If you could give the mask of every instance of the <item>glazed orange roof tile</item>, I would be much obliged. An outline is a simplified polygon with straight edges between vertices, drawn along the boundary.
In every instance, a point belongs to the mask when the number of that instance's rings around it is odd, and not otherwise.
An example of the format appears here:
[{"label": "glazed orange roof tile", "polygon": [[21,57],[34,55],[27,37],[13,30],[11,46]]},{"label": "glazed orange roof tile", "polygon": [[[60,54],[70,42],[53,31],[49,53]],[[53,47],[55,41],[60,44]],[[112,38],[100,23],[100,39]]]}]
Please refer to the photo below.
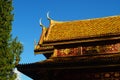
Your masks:
[{"label": "glazed orange roof tile", "polygon": [[71,40],[85,38],[93,37],[102,36],[113,35],[120,34],[120,16],[110,16],[108,17],[98,18],[92,19],[82,20],[70,21],[62,22],[51,20],[51,22],[46,34],[45,38],[44,36],[44,41],[47,42],[58,41]]}]

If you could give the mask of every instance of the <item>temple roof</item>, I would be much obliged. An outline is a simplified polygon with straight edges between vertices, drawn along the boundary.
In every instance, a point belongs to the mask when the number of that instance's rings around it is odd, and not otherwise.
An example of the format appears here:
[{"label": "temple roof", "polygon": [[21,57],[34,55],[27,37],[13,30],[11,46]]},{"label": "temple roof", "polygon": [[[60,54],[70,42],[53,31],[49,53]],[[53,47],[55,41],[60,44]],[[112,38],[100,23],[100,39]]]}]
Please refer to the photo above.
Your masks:
[{"label": "temple roof", "polygon": [[35,49],[34,50],[35,54],[39,54],[43,53],[41,54],[45,53],[49,53],[53,52],[54,47],[52,46],[42,46],[43,42],[43,41],[45,37],[46,32],[48,29],[44,27],[42,27],[42,33],[40,37],[40,39],[37,45],[35,45]]},{"label": "temple roof", "polygon": [[[103,41],[103,43],[107,43],[107,42],[111,43],[112,42],[117,42],[113,40],[115,40],[119,41],[120,37],[120,16],[110,16],[108,17],[98,18],[82,20],[68,21],[55,21],[51,19],[50,20],[50,24],[48,28],[42,27],[42,33],[40,39],[38,43],[35,47],[34,51],[36,52],[34,53],[46,53],[53,52],[55,44],[56,45],[63,45],[67,44],[82,43],[86,43],[87,41],[87,45],[89,41],[91,43],[97,42],[98,45],[98,41]],[[112,40],[114,41],[111,41]]]},{"label": "temple roof", "polygon": [[[104,55],[99,54],[92,56],[94,55],[82,56],[66,57],[61,57],[57,58],[49,59],[42,61],[34,63],[28,64],[20,64],[16,66],[19,71],[23,73],[32,78],[39,77],[41,77],[37,79],[39,79],[42,78],[43,75],[48,73],[49,69],[50,71],[54,71],[56,72],[58,70],[65,72],[67,71],[65,70],[68,70],[72,72],[71,70],[80,70],[79,73],[85,72],[86,70],[87,74],[89,70],[90,72],[95,70],[95,71],[99,72],[97,71],[120,71],[120,61],[119,63],[120,58],[120,54],[118,53],[114,54],[102,54]],[[41,79],[43,80],[45,79]]]},{"label": "temple roof", "polygon": [[46,36],[44,36],[43,44],[44,42],[46,43],[53,42],[70,40],[79,39],[88,38],[97,37],[108,36],[115,35],[119,35],[120,33],[120,16],[112,16],[108,17],[98,18],[92,19],[82,20],[70,21],[62,22],[51,20],[50,26],[49,27],[46,33]]}]

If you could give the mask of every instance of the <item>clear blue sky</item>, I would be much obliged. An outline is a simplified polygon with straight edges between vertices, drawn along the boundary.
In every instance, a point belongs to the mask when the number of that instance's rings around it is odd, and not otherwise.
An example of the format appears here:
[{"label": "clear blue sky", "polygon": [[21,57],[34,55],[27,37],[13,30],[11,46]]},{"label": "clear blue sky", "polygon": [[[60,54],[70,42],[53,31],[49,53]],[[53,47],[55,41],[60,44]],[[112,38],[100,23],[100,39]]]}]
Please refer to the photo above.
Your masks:
[{"label": "clear blue sky", "polygon": [[[108,16],[120,15],[120,0],[13,0],[14,12],[13,30],[12,32],[13,36],[13,37],[18,36],[19,40],[21,41],[24,46],[24,50],[21,56],[21,60],[20,63],[31,63],[43,60],[46,58],[42,55],[34,55],[34,40],[39,41],[40,36],[41,32],[41,28],[39,25],[39,19],[42,18],[43,25],[44,24],[47,28],[49,25],[49,21],[47,20],[46,13],[49,12],[50,12],[50,16],[53,20],[64,21],[77,20],[86,19],[103,17]],[[21,77],[22,79],[20,80],[33,80],[22,75]]]}]

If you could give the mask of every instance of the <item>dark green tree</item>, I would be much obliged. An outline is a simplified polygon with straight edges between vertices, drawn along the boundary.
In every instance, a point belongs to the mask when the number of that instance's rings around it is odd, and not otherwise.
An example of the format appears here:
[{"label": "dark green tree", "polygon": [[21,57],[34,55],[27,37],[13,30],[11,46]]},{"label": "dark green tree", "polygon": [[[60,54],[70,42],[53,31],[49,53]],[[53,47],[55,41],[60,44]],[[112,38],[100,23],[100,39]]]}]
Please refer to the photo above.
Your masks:
[{"label": "dark green tree", "polygon": [[12,12],[13,8],[12,4],[12,0],[0,0],[0,80],[14,80],[16,76],[16,75],[13,70],[14,70],[15,67],[18,63],[20,59],[20,54],[22,53],[23,47],[21,43],[16,39],[18,38],[12,39],[11,33],[12,29],[13,14]]}]

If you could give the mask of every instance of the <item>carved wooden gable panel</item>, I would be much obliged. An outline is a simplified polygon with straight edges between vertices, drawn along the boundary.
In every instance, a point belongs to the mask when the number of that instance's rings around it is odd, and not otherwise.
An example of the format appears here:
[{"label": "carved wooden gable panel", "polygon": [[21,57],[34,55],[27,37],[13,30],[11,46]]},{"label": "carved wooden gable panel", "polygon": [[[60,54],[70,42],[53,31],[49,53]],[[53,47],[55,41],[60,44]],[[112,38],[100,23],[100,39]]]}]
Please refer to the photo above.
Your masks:
[{"label": "carved wooden gable panel", "polygon": [[56,49],[54,51],[54,55],[52,56],[57,57],[71,56],[87,55],[100,54],[107,54],[116,53],[120,53],[120,43],[115,44],[106,45],[98,46],[91,46],[83,47],[79,46],[79,47],[70,48]]}]

